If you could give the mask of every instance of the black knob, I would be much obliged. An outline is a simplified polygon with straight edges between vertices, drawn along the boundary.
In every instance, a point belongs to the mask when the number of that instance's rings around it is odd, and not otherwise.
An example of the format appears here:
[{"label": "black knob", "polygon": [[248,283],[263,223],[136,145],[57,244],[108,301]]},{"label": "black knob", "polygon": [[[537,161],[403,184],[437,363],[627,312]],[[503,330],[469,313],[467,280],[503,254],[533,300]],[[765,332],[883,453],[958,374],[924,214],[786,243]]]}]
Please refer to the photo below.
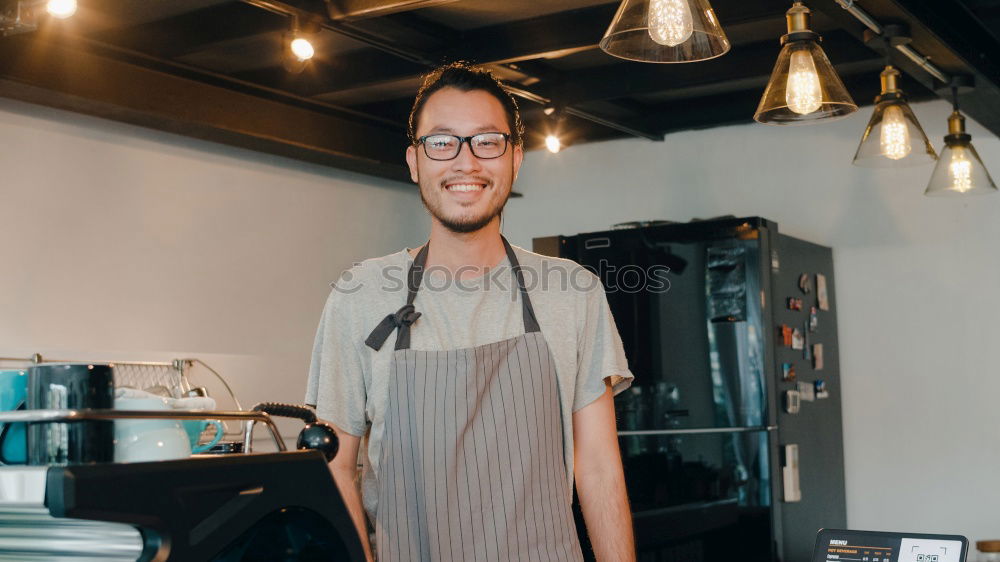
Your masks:
[{"label": "black knob", "polygon": [[339,448],[339,441],[332,426],[321,422],[314,422],[306,425],[299,435],[296,444],[297,449],[310,449],[317,450],[323,453],[328,462],[334,458]]}]

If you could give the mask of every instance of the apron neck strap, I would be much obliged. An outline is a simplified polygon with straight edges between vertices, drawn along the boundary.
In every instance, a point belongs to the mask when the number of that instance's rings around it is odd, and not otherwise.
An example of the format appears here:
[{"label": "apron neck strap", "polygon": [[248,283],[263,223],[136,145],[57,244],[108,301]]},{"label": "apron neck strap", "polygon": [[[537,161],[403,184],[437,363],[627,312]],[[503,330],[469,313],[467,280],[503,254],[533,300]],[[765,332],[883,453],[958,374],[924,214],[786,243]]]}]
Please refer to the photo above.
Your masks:
[{"label": "apron neck strap", "polygon": [[[518,285],[520,295],[522,304],[522,313],[525,333],[529,333],[540,332],[540,328],[527,291],[525,285],[521,268],[513,249],[506,239],[501,234],[501,239],[505,248],[506,253]],[[540,271],[535,273],[540,276]]]},{"label": "apron neck strap", "polygon": [[416,256],[408,271],[407,280],[408,293],[407,300],[407,305],[412,305],[422,281],[423,273],[425,269],[429,246],[429,242],[424,244]]},{"label": "apron neck strap", "polygon": [[[364,343],[378,351],[393,330],[398,330],[396,339],[395,350],[410,349],[410,327],[422,314],[415,311],[414,302],[423,278],[429,246],[429,241],[419,251],[408,271],[407,280],[408,294],[406,304],[396,312],[385,317],[370,334]],[[520,265],[513,249],[506,239],[501,234],[501,239],[514,276],[517,282],[522,306],[522,313],[525,333],[540,332],[540,328],[527,291]]]}]

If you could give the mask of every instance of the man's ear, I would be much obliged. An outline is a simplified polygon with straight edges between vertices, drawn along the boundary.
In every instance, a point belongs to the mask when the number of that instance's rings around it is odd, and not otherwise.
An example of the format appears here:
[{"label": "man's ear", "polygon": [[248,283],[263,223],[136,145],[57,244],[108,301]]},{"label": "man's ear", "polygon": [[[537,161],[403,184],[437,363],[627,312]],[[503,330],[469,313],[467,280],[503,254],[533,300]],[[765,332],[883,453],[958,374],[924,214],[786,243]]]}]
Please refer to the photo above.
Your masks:
[{"label": "man's ear", "polygon": [[523,146],[521,145],[515,145],[513,151],[513,169],[512,182],[517,180],[519,169],[522,163],[524,155]]},{"label": "man's ear", "polygon": [[419,183],[419,176],[417,166],[417,161],[416,146],[411,145],[406,149],[405,158],[410,171],[411,180],[415,183]]}]

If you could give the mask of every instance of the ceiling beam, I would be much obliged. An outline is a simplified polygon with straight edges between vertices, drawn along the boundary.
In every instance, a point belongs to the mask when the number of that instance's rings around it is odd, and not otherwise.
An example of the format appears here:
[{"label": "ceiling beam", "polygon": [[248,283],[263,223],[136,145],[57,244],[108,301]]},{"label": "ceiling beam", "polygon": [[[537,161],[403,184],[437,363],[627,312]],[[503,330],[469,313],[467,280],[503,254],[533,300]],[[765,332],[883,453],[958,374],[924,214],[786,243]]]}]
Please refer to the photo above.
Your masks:
[{"label": "ceiling beam", "polygon": [[181,14],[162,20],[145,23],[131,27],[112,29],[86,35],[101,42],[111,44],[163,58],[174,58],[200,50],[207,45],[219,45],[234,40],[289,29],[289,18],[242,3],[227,3]]},{"label": "ceiling beam", "polygon": [[[667,92],[679,88],[691,89],[693,93],[707,94],[713,87],[718,92],[740,88],[749,80],[758,82],[767,81],[781,47],[776,40],[735,48],[725,56],[691,65],[659,65],[625,62],[584,70],[573,75],[573,80],[565,83],[539,84],[539,90],[549,97],[566,104],[577,104],[591,101]],[[823,46],[834,64],[868,63],[877,66],[878,56],[848,34],[841,32],[830,32],[824,39]]]},{"label": "ceiling beam", "polygon": [[324,57],[320,60],[311,61],[306,72],[292,76],[282,67],[271,67],[234,73],[233,77],[255,83],[286,87],[300,96],[314,97],[332,89],[336,91],[343,91],[372,85],[372,73],[393,73],[403,76],[417,76],[427,71],[427,66],[400,58],[375,49],[366,49],[346,57]]},{"label": "ceiling beam", "polygon": [[96,116],[202,139],[406,182],[409,175],[400,158],[400,151],[406,143],[404,128],[369,123],[361,119],[285,103],[96,55],[69,40],[43,40],[36,36],[18,36],[0,41],[0,96]]},{"label": "ceiling beam", "polygon": [[349,21],[377,17],[455,2],[457,0],[325,0],[330,18],[336,21]]},{"label": "ceiling beam", "polygon": [[581,9],[571,10],[550,15],[470,30],[463,33],[460,41],[452,48],[443,52],[442,57],[450,59],[470,59],[482,63],[499,63],[541,58],[548,58],[596,48],[617,9],[617,3]]}]

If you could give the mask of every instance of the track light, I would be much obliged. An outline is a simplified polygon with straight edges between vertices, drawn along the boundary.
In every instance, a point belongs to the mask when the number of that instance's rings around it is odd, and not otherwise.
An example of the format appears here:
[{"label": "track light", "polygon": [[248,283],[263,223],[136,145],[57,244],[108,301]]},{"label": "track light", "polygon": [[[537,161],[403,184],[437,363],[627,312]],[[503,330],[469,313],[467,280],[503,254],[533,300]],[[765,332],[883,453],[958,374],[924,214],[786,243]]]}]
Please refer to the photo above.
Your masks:
[{"label": "track light", "polygon": [[561,150],[562,146],[560,138],[553,134],[549,134],[545,140],[546,148],[553,154],[557,153]]},{"label": "track light", "polygon": [[875,110],[866,128],[853,161],[855,165],[869,167],[902,167],[930,163],[938,158],[935,151],[906,100],[905,95],[898,86],[900,72],[888,64],[881,74],[882,92],[875,100]]},{"label": "track light", "polygon": [[65,19],[74,15],[78,9],[77,0],[48,0],[46,4],[46,11],[52,16],[59,19]]},{"label": "track light", "polygon": [[565,119],[564,108],[554,103],[550,103],[543,107],[544,123],[547,133],[544,141],[546,149],[551,153],[556,154],[563,148],[563,143],[561,137],[561,133],[563,125]]},{"label": "track light", "polygon": [[819,44],[821,37],[810,29],[811,12],[803,3],[796,1],[786,14],[788,33],[781,38],[782,49],[754,118],[758,122],[776,125],[799,124],[842,117],[857,111],[857,107]]},{"label": "track light", "polygon": [[670,63],[693,62],[718,57],[729,51],[730,44],[708,0],[623,0],[610,25],[599,44],[600,48],[612,56],[641,62]]},{"label": "track light", "polygon": [[950,83],[954,110],[948,119],[949,134],[944,137],[945,144],[924,195],[933,196],[986,194],[994,193],[998,190],[971,142],[971,136],[965,130],[965,117],[960,113],[958,105],[958,87],[968,87],[969,83],[967,79],[957,78]]},{"label": "track light", "polygon": [[290,49],[297,60],[302,61],[306,61],[312,58],[315,54],[315,50],[311,42],[303,37],[295,37],[290,43]]},{"label": "track light", "polygon": [[285,35],[284,42],[283,64],[287,71],[294,73],[299,73],[303,71],[309,62],[315,56],[315,48],[312,41],[313,34],[308,32],[300,25],[298,21],[294,21],[291,30]]}]

